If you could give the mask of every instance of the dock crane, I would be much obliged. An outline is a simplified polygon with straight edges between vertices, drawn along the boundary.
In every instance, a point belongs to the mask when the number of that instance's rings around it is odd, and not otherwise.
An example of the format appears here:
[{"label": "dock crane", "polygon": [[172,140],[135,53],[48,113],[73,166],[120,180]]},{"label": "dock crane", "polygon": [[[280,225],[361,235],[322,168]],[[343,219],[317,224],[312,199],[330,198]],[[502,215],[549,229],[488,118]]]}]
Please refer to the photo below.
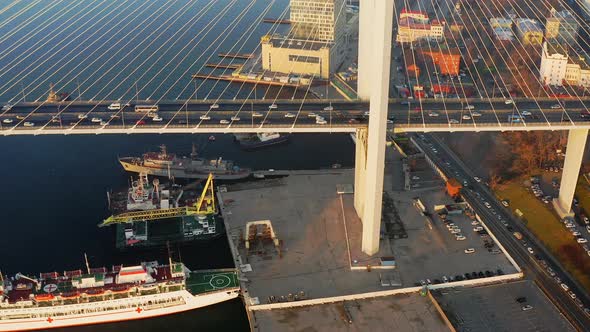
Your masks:
[{"label": "dock crane", "polygon": [[194,205],[182,207],[174,208],[127,212],[111,216],[103,221],[99,226],[100,227],[108,226],[113,224],[122,223],[131,223],[139,221],[148,221],[160,219],[196,215],[202,215],[217,214],[217,209],[215,203],[215,195],[213,181],[213,175],[211,172],[208,177],[200,197]]}]

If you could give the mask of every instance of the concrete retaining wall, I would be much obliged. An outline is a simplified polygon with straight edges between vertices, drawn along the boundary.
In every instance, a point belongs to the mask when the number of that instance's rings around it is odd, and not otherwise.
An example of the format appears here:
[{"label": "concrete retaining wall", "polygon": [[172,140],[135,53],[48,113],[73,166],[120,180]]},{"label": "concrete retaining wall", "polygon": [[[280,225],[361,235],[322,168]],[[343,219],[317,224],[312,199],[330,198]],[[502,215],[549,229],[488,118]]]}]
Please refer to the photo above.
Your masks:
[{"label": "concrete retaining wall", "polygon": [[265,310],[282,309],[318,305],[353,300],[367,299],[386,296],[394,295],[415,293],[419,292],[422,287],[411,287],[407,288],[397,289],[392,290],[372,292],[359,294],[355,294],[331,297],[289,302],[266,304],[257,305],[249,307],[249,310],[255,311],[260,310]]}]

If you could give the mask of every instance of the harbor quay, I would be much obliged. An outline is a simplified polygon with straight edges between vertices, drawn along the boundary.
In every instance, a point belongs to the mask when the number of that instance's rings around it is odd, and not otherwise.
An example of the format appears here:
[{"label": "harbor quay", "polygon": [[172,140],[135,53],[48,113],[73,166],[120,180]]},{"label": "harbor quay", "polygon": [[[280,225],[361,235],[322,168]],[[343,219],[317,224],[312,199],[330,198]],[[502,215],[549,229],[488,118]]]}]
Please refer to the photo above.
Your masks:
[{"label": "harbor quay", "polygon": [[[404,280],[395,264],[393,247],[389,241],[383,241],[379,253],[371,257],[362,253],[360,243],[362,226],[353,206],[352,188],[354,169],[331,169],[312,171],[295,171],[289,176],[249,183],[221,186],[218,190],[218,199],[226,226],[231,249],[239,269],[243,297],[253,331],[268,331],[309,324],[321,326],[333,320],[348,325],[359,319],[358,326],[383,328],[410,327],[414,321],[410,312],[421,312],[422,326],[431,331],[446,330],[444,312],[432,309],[436,306],[434,298],[419,295],[423,287],[416,287],[413,280]],[[380,320],[368,319],[367,312],[381,311]]]},{"label": "harbor quay", "polygon": [[[458,242],[437,217],[426,217],[416,206],[417,197],[430,210],[437,206],[453,205],[454,201],[445,193],[444,184],[426,160],[417,160],[410,173],[404,165],[404,158],[397,149],[388,146],[385,171],[384,204],[379,253],[370,257],[361,251],[362,224],[354,208],[354,169],[343,168],[316,170],[280,171],[281,177],[267,177],[253,181],[222,185],[216,189],[229,243],[238,273],[242,296],[252,331],[301,330],[307,327],[325,331],[356,330],[390,331],[395,330],[455,331],[458,325],[455,316],[449,318],[437,299],[438,294],[473,291],[491,285],[505,286],[523,279],[523,272],[485,224],[493,220],[477,219],[487,230],[485,237],[481,232],[469,232],[475,223],[466,206],[464,211],[452,215],[453,221],[464,229],[464,239]],[[419,189],[403,188],[408,177],[422,181]],[[506,291],[500,298],[504,302],[514,301]],[[462,275],[475,275],[478,270],[480,275],[467,279]],[[466,248],[473,248],[473,253],[465,253]]]}]

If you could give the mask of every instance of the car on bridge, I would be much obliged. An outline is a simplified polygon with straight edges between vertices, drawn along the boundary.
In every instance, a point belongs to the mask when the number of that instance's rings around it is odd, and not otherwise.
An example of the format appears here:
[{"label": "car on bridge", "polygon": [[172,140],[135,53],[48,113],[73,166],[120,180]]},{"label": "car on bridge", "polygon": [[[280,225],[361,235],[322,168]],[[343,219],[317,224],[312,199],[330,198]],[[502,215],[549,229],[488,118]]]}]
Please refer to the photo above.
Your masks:
[{"label": "car on bridge", "polygon": [[560,109],[563,107],[559,104],[555,104],[550,107],[552,109]]},{"label": "car on bridge", "polygon": [[285,112],[285,117],[288,118],[294,118],[295,116],[295,114],[287,112],[286,114]]},{"label": "car on bridge", "polygon": [[227,121],[229,120],[223,119],[218,122],[221,124],[228,124],[231,122]]},{"label": "car on bridge", "polygon": [[464,120],[469,120],[472,118],[468,115],[463,115],[462,118]]},{"label": "car on bridge", "polygon": [[12,109],[12,105],[8,104],[7,104],[2,107],[2,111],[10,111]]},{"label": "car on bridge", "polygon": [[436,112],[432,111],[427,114],[431,117],[437,117],[440,115]]},{"label": "car on bridge", "polygon": [[24,122],[23,126],[27,127],[31,127],[35,126],[34,122]]},{"label": "car on bridge", "polygon": [[262,117],[263,115],[262,113],[256,112],[252,112],[252,117]]},{"label": "car on bridge", "polygon": [[79,120],[80,118],[80,120],[88,118],[88,115],[86,114],[80,114],[76,117],[78,117]]},{"label": "car on bridge", "polygon": [[240,117],[236,116],[232,116],[230,119],[232,120],[230,121],[239,121],[241,120]]},{"label": "car on bridge", "polygon": [[467,110],[473,110],[476,108],[472,105],[468,105],[464,108]]},{"label": "car on bridge", "polygon": [[201,120],[210,120],[211,118],[210,116],[206,115],[202,115],[198,118]]},{"label": "car on bridge", "polygon": [[10,124],[14,122],[12,121],[14,120],[7,118],[2,121],[2,122],[6,124]]}]

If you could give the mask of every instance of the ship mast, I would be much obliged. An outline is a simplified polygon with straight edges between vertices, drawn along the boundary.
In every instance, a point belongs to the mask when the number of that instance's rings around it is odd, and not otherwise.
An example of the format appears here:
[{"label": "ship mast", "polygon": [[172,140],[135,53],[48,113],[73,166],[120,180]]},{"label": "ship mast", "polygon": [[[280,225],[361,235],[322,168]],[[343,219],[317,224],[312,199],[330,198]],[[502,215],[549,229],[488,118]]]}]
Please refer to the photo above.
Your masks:
[{"label": "ship mast", "polygon": [[84,253],[84,256],[87,269],[88,274],[90,274],[90,269],[88,259],[86,253]]}]

